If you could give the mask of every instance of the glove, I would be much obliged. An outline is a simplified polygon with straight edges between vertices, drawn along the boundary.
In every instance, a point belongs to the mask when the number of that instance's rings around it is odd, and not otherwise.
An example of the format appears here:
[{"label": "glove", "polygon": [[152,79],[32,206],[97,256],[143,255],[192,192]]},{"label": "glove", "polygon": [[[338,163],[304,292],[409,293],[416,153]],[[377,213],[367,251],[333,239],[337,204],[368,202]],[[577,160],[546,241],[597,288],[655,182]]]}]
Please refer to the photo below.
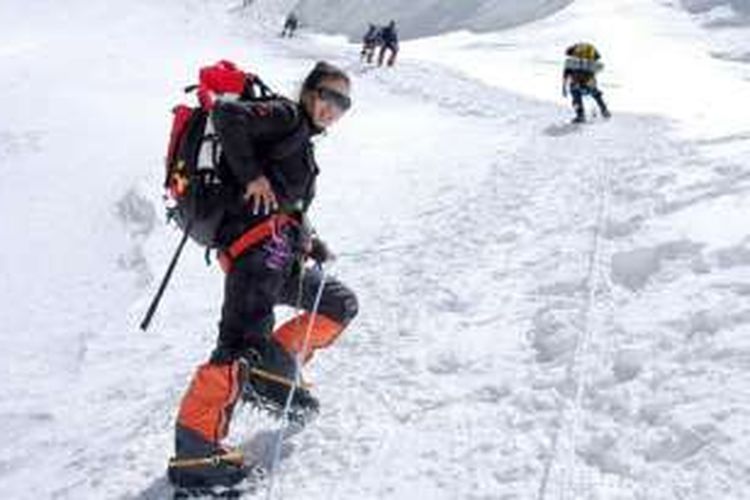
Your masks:
[{"label": "glove", "polygon": [[563,85],[562,90],[562,96],[565,98],[567,98],[568,94],[567,87],[566,85]]},{"label": "glove", "polygon": [[326,243],[317,237],[313,237],[311,241],[311,247],[308,253],[308,257],[320,264],[326,262],[335,260],[335,255],[331,252]]}]

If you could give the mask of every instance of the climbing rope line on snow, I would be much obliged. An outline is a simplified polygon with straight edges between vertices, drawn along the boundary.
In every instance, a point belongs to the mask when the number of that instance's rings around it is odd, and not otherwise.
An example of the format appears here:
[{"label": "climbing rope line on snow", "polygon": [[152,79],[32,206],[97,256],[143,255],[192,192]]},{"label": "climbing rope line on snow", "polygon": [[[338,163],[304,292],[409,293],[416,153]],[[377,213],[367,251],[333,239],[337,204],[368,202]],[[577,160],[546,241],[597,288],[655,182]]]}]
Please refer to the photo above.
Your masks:
[{"label": "climbing rope line on snow", "polygon": [[566,405],[567,400],[562,400],[558,406],[558,423],[552,441],[552,448],[544,464],[544,469],[537,496],[537,500],[546,500],[552,469],[559,452],[562,429],[567,429],[568,448],[564,464],[564,473],[559,490],[558,498],[563,500],[569,498],[575,461],[576,440],[580,423],[584,392],[588,384],[587,358],[595,332],[592,323],[593,311],[600,272],[602,230],[609,214],[610,185],[611,185],[609,168],[606,164],[598,173],[598,204],[596,222],[592,236],[592,250],[589,256],[586,281],[587,295],[582,312],[582,329],[577,337],[574,354],[566,369],[569,378],[574,383],[574,395],[571,408]]},{"label": "climbing rope line on snow", "polygon": [[572,423],[569,435],[569,447],[565,470],[565,479],[562,485],[562,493],[567,494],[571,489],[572,476],[575,465],[575,453],[579,428],[581,423],[581,414],[584,393],[589,384],[590,372],[587,361],[595,331],[593,324],[593,311],[596,301],[596,295],[602,268],[601,263],[601,247],[603,227],[609,215],[610,188],[609,167],[605,164],[600,171],[599,182],[599,202],[598,215],[593,237],[593,250],[590,257],[587,275],[588,279],[588,293],[584,316],[584,328],[582,337],[576,347],[576,353],[574,358],[581,361],[574,364],[572,368],[579,367],[575,380],[575,396]]}]

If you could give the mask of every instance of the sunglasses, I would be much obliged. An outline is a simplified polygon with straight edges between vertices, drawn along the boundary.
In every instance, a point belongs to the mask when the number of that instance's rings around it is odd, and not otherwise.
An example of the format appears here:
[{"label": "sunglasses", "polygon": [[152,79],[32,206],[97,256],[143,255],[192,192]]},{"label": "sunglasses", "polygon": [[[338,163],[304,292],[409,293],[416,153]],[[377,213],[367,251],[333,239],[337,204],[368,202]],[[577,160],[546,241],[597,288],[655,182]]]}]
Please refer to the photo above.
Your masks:
[{"label": "sunglasses", "polygon": [[324,87],[318,87],[317,92],[320,98],[324,101],[339,109],[340,111],[345,112],[352,106],[352,102],[350,97],[330,88]]}]

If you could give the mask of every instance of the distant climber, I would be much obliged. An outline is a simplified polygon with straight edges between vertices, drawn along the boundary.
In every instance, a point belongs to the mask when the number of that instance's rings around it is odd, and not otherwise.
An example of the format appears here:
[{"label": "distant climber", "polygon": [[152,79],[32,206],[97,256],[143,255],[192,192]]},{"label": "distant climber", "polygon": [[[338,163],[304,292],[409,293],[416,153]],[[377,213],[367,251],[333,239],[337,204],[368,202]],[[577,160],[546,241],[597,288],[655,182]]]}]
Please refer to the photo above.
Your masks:
[{"label": "distant climber", "polygon": [[299,20],[296,14],[293,11],[288,14],[280,37],[293,37],[295,32],[299,25]]},{"label": "distant climber", "polygon": [[398,35],[395,21],[391,20],[389,24],[380,30],[380,40],[381,44],[378,61],[378,65],[382,66],[385,57],[385,53],[388,49],[391,53],[387,62],[387,66],[392,66],[395,62],[399,49]]},{"label": "distant climber", "polygon": [[380,44],[381,36],[380,38],[381,30],[378,26],[370,23],[367,31],[362,40],[363,44],[360,56],[361,63],[366,61],[370,65],[373,61],[373,57],[376,49]]},{"label": "distant climber", "polygon": [[588,94],[595,100],[603,117],[608,119],[611,115],[601,93],[597,85],[596,74],[603,69],[603,65],[600,61],[601,57],[596,48],[591,43],[577,43],[565,49],[566,56],[563,75],[563,97],[567,97],[569,92],[571,97],[575,115],[572,123],[582,123],[586,120],[583,97]]}]

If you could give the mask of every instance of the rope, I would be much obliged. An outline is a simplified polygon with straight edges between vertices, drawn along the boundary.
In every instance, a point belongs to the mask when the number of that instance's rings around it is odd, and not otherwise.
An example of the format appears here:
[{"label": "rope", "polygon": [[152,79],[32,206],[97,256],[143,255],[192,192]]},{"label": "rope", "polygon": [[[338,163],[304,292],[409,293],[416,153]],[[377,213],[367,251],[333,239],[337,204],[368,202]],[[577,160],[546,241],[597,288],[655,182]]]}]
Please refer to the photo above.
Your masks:
[{"label": "rope", "polygon": [[580,424],[583,395],[587,386],[585,358],[589,351],[594,332],[592,325],[592,313],[596,298],[596,294],[600,265],[601,232],[605,221],[609,213],[609,187],[610,183],[607,166],[599,177],[600,184],[596,223],[592,237],[592,247],[587,268],[587,296],[583,311],[583,328],[577,339],[574,355],[567,368],[568,376],[574,379],[575,396],[573,400],[572,415],[568,419],[564,400],[559,406],[557,422],[561,422],[556,429],[552,442],[552,450],[545,464],[542,480],[537,495],[537,500],[546,500],[547,492],[552,466],[558,454],[561,431],[570,419],[568,437],[569,449],[565,458],[564,473],[559,498],[566,499],[570,491],[575,460],[576,440]]},{"label": "rope", "polygon": [[[284,409],[281,416],[281,424],[278,430],[276,439],[271,467],[269,475],[269,483],[267,493],[267,500],[271,500],[275,482],[275,472],[280,459],[284,433],[289,424],[289,413],[294,395],[301,382],[301,375],[302,357],[309,347],[309,343],[310,337],[322,296],[326,280],[326,269],[321,266],[322,272],[321,281],[317,291],[304,339],[302,349],[297,352],[295,358],[295,371],[294,382],[288,394]],[[302,275],[304,271],[304,266],[301,271],[297,309],[297,318],[300,317],[299,311],[301,308],[302,286]]]}]

